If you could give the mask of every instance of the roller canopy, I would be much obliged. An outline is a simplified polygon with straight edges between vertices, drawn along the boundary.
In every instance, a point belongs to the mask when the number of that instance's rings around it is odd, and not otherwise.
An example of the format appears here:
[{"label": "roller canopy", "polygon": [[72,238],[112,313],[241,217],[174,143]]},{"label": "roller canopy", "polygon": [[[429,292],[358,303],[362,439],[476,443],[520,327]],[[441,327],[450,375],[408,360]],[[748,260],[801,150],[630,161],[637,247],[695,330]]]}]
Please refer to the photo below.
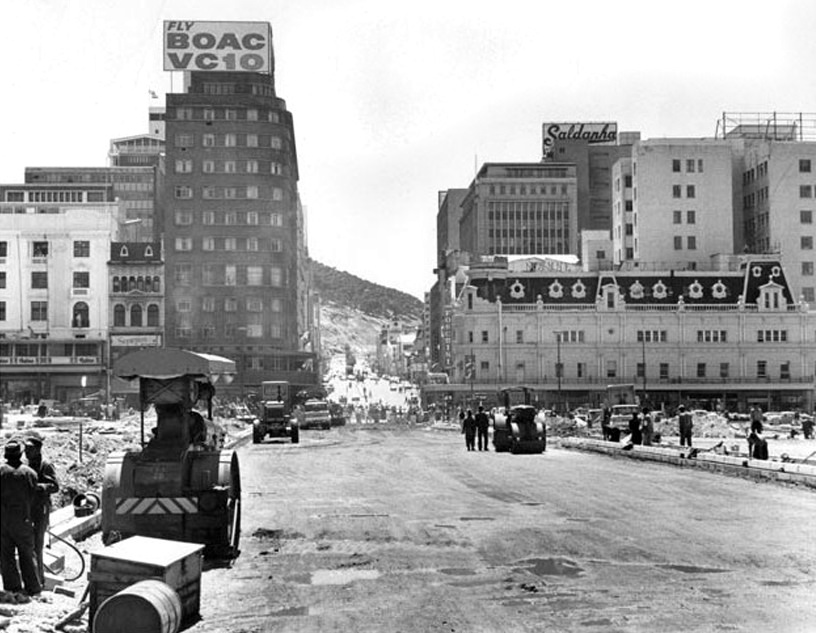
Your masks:
[{"label": "roller canopy", "polygon": [[134,352],[123,357],[116,362],[113,372],[115,376],[128,380],[138,378],[169,379],[183,376],[208,377],[214,382],[221,376],[227,376],[231,378],[236,372],[235,362],[227,358],[215,355],[184,350],[164,349],[153,349]]}]

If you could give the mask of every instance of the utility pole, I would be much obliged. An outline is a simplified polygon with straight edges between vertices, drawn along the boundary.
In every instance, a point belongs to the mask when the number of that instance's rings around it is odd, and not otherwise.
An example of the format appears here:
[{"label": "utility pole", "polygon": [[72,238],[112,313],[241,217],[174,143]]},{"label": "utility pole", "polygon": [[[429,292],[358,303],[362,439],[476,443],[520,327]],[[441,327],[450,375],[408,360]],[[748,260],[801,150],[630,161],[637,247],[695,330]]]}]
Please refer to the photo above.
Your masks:
[{"label": "utility pole", "polygon": [[558,395],[558,409],[560,414],[562,399],[562,374],[561,351],[561,332],[556,332],[557,352],[557,358],[556,371]]},{"label": "utility pole", "polygon": [[642,371],[643,369],[642,380],[643,385],[642,388],[642,405],[644,405],[646,401],[646,384],[647,380],[646,371],[646,359],[645,336],[645,331],[642,337]]}]

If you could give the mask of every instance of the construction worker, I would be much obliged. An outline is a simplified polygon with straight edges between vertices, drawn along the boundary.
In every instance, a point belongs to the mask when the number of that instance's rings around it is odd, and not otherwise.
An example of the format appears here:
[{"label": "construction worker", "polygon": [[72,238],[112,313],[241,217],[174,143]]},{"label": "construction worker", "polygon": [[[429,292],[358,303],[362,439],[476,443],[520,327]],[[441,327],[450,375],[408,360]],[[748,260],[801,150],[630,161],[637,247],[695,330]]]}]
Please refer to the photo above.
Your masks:
[{"label": "construction worker", "polygon": [[690,412],[686,411],[685,406],[681,404],[678,408],[678,421],[680,441],[680,446],[688,446],[690,449],[692,445],[692,436],[693,420]]},{"label": "construction worker", "polygon": [[19,440],[11,440],[5,445],[4,452],[6,463],[0,466],[0,568],[2,575],[4,590],[8,592],[20,592],[24,589],[29,596],[38,596],[41,592],[41,585],[38,576],[34,550],[34,528],[31,518],[31,511],[37,488],[37,476],[35,471],[22,463],[23,446]]},{"label": "construction worker", "polygon": [[471,409],[468,409],[462,423],[462,433],[465,435],[466,447],[468,451],[475,451],[476,422]]},{"label": "construction worker", "polygon": [[34,527],[34,548],[37,565],[38,576],[41,584],[45,584],[43,553],[45,542],[45,535],[50,523],[50,514],[52,509],[51,496],[60,490],[54,465],[49,461],[43,458],[42,451],[43,437],[36,431],[30,431],[25,438],[25,454],[28,465],[37,475],[37,489],[31,511],[31,517]]},{"label": "construction worker", "polygon": [[478,438],[477,439],[479,451],[488,451],[488,438],[489,418],[482,405],[478,405],[478,411],[475,417]]}]

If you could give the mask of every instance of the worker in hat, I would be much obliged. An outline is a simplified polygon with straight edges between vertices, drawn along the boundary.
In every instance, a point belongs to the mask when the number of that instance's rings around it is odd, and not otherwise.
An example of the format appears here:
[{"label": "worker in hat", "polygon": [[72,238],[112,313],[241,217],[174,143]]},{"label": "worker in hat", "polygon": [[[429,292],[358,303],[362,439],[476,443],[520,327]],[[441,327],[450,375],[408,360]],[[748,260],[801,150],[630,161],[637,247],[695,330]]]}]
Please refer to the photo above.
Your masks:
[{"label": "worker in hat", "polygon": [[686,410],[685,406],[681,404],[678,408],[678,424],[681,447],[684,446],[692,447],[692,437],[693,421],[691,413]]},{"label": "worker in hat", "polygon": [[32,507],[32,519],[35,531],[35,552],[37,564],[37,569],[41,584],[45,582],[44,572],[43,551],[45,543],[45,535],[50,524],[50,516],[52,508],[51,496],[60,490],[54,465],[49,461],[43,458],[42,451],[43,437],[36,431],[31,431],[25,438],[25,454],[28,465],[37,473],[37,489]]},{"label": "worker in hat", "polygon": [[40,595],[41,585],[37,572],[34,550],[34,530],[31,518],[31,510],[37,490],[37,476],[34,470],[22,463],[23,446],[21,441],[13,439],[5,445],[4,452],[6,463],[0,466],[0,565],[4,589],[9,592],[19,592],[23,590],[30,596]]}]

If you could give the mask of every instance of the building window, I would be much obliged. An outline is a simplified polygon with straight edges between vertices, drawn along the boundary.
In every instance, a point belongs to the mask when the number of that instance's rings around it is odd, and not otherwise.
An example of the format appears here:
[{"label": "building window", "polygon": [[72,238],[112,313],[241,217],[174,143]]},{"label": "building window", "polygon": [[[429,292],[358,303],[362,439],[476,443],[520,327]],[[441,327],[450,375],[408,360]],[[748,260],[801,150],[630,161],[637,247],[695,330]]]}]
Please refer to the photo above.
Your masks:
[{"label": "building window", "polygon": [[89,309],[88,304],[84,302],[78,302],[73,306],[71,323],[74,328],[90,328]]},{"label": "building window", "polygon": [[813,250],[813,236],[801,236],[800,241],[800,245],[802,250]]},{"label": "building window", "polygon": [[784,380],[788,380],[791,378],[790,369],[790,362],[784,362],[780,364],[780,379]]},{"label": "building window", "polygon": [[802,287],[801,290],[802,297],[804,301],[812,305],[812,304],[816,303],[816,289],[813,287]]},{"label": "building window", "polygon": [[84,240],[73,241],[73,254],[74,258],[86,258],[90,257],[90,241]]},{"label": "building window", "polygon": [[801,276],[813,276],[814,272],[814,261],[806,261],[801,263]]},{"label": "building window", "polygon": [[276,201],[280,201],[283,200],[283,191],[282,189],[278,187],[274,187],[272,190],[272,199]]},{"label": "building window", "polygon": [[86,271],[80,272],[73,272],[73,288],[90,288],[90,273]]},{"label": "building window", "polygon": [[811,185],[800,185],[799,189],[801,190],[799,194],[800,198],[812,198],[812,189]]},{"label": "building window", "polygon": [[679,159],[673,159],[672,162],[672,171],[676,173],[680,172],[681,170],[681,160]]},{"label": "building window", "polygon": [[813,212],[810,210],[800,210],[800,224],[813,224]]},{"label": "building window", "polygon": [[46,241],[34,241],[32,244],[32,256],[36,258],[43,257],[47,257],[49,252],[49,243]]},{"label": "building window", "polygon": [[126,325],[125,321],[125,317],[126,311],[124,305],[118,304],[114,306],[114,314],[113,312],[114,320],[113,327],[123,327]]},{"label": "building window", "polygon": [[248,160],[245,165],[246,173],[258,173],[259,169],[259,164],[257,160]]},{"label": "building window", "polygon": [[156,304],[149,304],[147,310],[147,327],[157,327],[160,325],[159,316],[159,306]]},{"label": "building window", "polygon": [[669,363],[660,363],[659,368],[659,378],[662,380],[669,380]]},{"label": "building window", "polygon": [[682,211],[676,210],[674,211],[673,212],[673,224],[682,224]]},{"label": "building window", "polygon": [[474,332],[472,331],[468,331],[468,343],[472,344],[474,341]]},{"label": "building window", "polygon": [[174,140],[176,148],[194,147],[194,136],[190,134],[179,134],[175,136]]},{"label": "building window", "polygon": [[143,313],[141,305],[136,304],[131,306],[130,315],[130,327],[142,327],[142,315]]},{"label": "building window", "polygon": [[523,337],[523,330],[516,330],[516,342],[517,344],[521,344],[524,342]]},{"label": "building window", "polygon": [[31,301],[31,321],[47,321],[48,317],[48,303],[45,301]]},{"label": "building window", "polygon": [[704,169],[703,170],[704,163],[703,159],[698,159],[697,162],[697,170],[699,173],[703,173]]},{"label": "building window", "polygon": [[224,135],[224,146],[229,147],[237,147],[237,135],[233,133],[228,133]]},{"label": "building window", "polygon": [[0,257],[4,258],[8,256],[8,242],[6,241],[0,241]]},{"label": "building window", "polygon": [[202,137],[202,145],[205,147],[215,147],[216,143],[214,134],[204,134]]},{"label": "building window", "polygon": [[697,363],[697,368],[696,372],[697,378],[705,378],[706,376],[706,364],[704,363]]},{"label": "building window", "polygon": [[275,287],[282,287],[283,283],[283,272],[281,268],[273,265],[270,269],[270,286]]},{"label": "building window", "polygon": [[193,161],[190,159],[180,159],[175,161],[175,173],[191,173],[193,169]]},{"label": "building window", "polygon": [[696,211],[692,210],[688,210],[687,213],[687,224],[696,224]]},{"label": "building window", "polygon": [[695,198],[696,196],[696,189],[695,185],[687,185],[686,190],[686,197],[689,198]]},{"label": "building window", "polygon": [[672,194],[673,198],[681,198],[682,196],[682,189],[681,185],[673,185],[672,188]]},{"label": "building window", "polygon": [[215,162],[211,160],[206,160],[202,162],[202,171],[205,173],[215,173]]},{"label": "building window", "polygon": [[484,330],[482,331],[481,332],[481,342],[484,343],[488,343],[489,341],[489,336],[488,331]]},{"label": "building window", "polygon": [[767,378],[767,361],[759,360],[757,363],[756,372],[757,378]]},{"label": "building window", "polygon": [[207,225],[215,225],[215,211],[202,211],[202,224]]},{"label": "building window", "polygon": [[229,121],[233,121],[237,120],[237,112],[235,109],[231,108],[227,108],[224,113],[225,115],[225,119]]},{"label": "building window", "polygon": [[258,115],[258,110],[254,108],[248,108],[246,111],[246,120],[251,121],[257,121],[259,120]]},{"label": "building window", "polygon": [[576,366],[576,374],[578,378],[582,378],[587,377],[586,367],[586,363],[580,362],[578,362]]},{"label": "building window", "polygon": [[695,172],[695,160],[693,159],[687,159],[686,162],[686,172],[691,173]]},{"label": "building window", "polygon": [[639,378],[643,378],[645,375],[645,364],[642,362],[637,362],[636,367],[636,377]]},{"label": "building window", "polygon": [[44,289],[48,288],[48,273],[43,271],[35,271],[31,273],[31,289]]},{"label": "building window", "polygon": [[224,173],[236,173],[236,167],[237,163],[233,160],[224,161]]},{"label": "building window", "polygon": [[0,271],[0,289],[5,289],[7,286],[6,272],[4,271]]},{"label": "building window", "polygon": [[175,240],[175,250],[180,252],[192,250],[192,237],[176,237]]},{"label": "building window", "polygon": [[674,236],[674,250],[682,250],[682,236]]},{"label": "building window", "polygon": [[225,303],[224,308],[225,312],[236,312],[238,304],[237,298],[233,297],[225,298]]},{"label": "building window", "polygon": [[258,134],[246,134],[246,147],[258,147],[259,143]]},{"label": "building window", "polygon": [[193,191],[191,187],[187,186],[176,186],[174,190],[174,194],[176,199],[191,199],[193,196]]},{"label": "building window", "polygon": [[252,286],[261,286],[263,283],[263,267],[259,266],[247,266],[247,285]]},{"label": "building window", "polygon": [[687,249],[690,250],[696,250],[696,236],[688,236],[687,239]]},{"label": "building window", "polygon": [[606,360],[606,378],[615,378],[617,375],[617,360]]},{"label": "building window", "polygon": [[176,264],[174,271],[174,280],[177,286],[188,286],[192,285],[192,264],[183,263],[185,264]]},{"label": "building window", "polygon": [[279,150],[282,149],[282,141],[280,137],[273,136],[271,137],[270,138],[270,145],[271,149],[275,149]]},{"label": "building window", "polygon": [[215,312],[216,301],[214,297],[202,297],[202,312]]},{"label": "building window", "polygon": [[193,224],[193,215],[192,211],[186,211],[182,210],[180,211],[175,211],[175,224],[178,226],[185,226]]},{"label": "building window", "polygon": [[811,173],[811,159],[799,159],[799,173]]}]

